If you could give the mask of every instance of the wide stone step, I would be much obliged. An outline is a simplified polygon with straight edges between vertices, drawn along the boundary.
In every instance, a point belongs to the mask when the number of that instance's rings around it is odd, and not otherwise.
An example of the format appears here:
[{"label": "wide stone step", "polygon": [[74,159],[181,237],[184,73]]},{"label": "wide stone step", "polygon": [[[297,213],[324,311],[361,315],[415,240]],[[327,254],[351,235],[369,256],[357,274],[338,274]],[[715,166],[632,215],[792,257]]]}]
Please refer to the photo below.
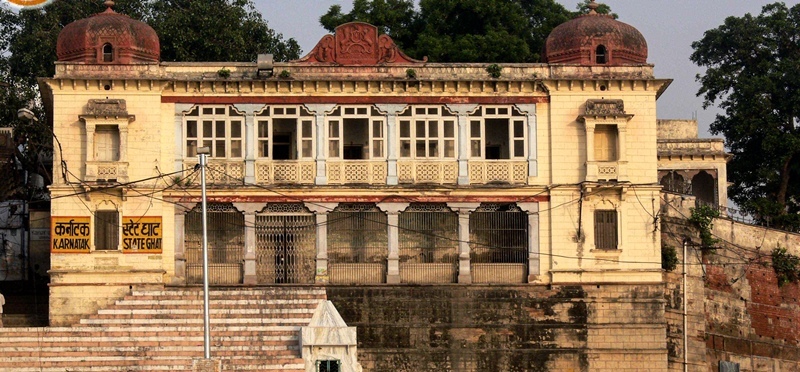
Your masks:
[{"label": "wide stone step", "polygon": [[[91,318],[79,320],[81,325],[109,325],[114,324],[119,325],[123,324],[140,325],[148,324],[157,325],[171,325],[204,324],[204,319],[183,318],[173,319],[137,318],[123,318],[97,319]],[[307,321],[303,322],[304,318],[294,317],[289,319],[277,318],[210,318],[209,320],[211,325],[230,324],[267,324],[284,325],[303,326],[307,325]]]}]

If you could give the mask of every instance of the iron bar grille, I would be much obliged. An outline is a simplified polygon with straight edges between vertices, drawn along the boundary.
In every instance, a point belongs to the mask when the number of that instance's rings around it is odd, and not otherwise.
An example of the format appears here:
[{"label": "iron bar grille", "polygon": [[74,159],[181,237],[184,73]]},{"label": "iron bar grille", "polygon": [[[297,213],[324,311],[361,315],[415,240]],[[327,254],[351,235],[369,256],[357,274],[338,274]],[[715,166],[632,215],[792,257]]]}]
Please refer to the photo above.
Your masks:
[{"label": "iron bar grille", "polygon": [[313,283],[315,274],[316,230],[315,216],[298,203],[270,203],[264,211],[256,216],[256,266],[257,282],[264,284]]},{"label": "iron bar grille", "polygon": [[341,204],[328,216],[327,237],[328,249],[329,279],[331,283],[341,284],[358,283],[379,283],[384,282],[386,275],[386,266],[388,255],[388,226],[386,214],[373,204],[363,203]]},{"label": "iron bar grille", "polygon": [[413,203],[399,215],[399,261],[401,281],[411,283],[452,282],[457,281],[458,245],[457,233],[458,223],[458,215],[450,210],[445,204],[429,204]]},{"label": "iron bar grille", "polygon": [[[208,254],[209,270],[209,284],[221,285],[242,283],[243,275],[244,229],[244,215],[237,211],[231,204],[208,204],[207,217]],[[203,283],[202,272],[202,208],[198,206],[188,213],[185,220],[185,242],[187,265],[187,282],[193,284]]]}]

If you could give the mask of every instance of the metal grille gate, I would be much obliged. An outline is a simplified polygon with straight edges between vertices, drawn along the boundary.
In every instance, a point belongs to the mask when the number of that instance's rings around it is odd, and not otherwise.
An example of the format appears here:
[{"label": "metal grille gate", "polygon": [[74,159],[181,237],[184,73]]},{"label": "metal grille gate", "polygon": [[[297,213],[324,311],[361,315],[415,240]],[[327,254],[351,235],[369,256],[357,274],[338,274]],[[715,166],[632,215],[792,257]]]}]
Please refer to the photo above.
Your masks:
[{"label": "metal grille gate", "polygon": [[458,215],[450,210],[445,204],[431,203],[432,204],[413,203],[399,215],[399,264],[401,282],[414,283],[457,282],[458,244],[457,234],[458,222]]},{"label": "metal grille gate", "polygon": [[[242,283],[243,275],[244,225],[244,215],[238,211],[230,204],[217,204],[213,203],[207,205],[207,214],[209,277],[209,284],[237,284]],[[187,264],[187,283],[194,284],[202,283],[202,209],[199,205],[186,215],[185,222],[185,247]]]},{"label": "metal grille gate", "polygon": [[470,249],[471,271],[473,275],[473,282],[520,282],[525,281],[527,274],[528,244],[528,215],[513,204],[482,203],[480,207],[470,215],[469,227],[470,231]]},{"label": "metal grille gate", "polygon": [[302,204],[282,203],[270,203],[264,211],[256,216],[256,272],[258,282],[262,284],[285,283],[313,283],[315,272],[315,247],[316,227],[314,215],[307,210]]},{"label": "metal grille gate", "polygon": [[388,252],[388,240],[387,215],[373,204],[361,203],[352,204],[340,204],[328,217],[327,237],[328,247],[328,269],[330,282],[338,284],[361,283],[381,283],[385,281]]}]

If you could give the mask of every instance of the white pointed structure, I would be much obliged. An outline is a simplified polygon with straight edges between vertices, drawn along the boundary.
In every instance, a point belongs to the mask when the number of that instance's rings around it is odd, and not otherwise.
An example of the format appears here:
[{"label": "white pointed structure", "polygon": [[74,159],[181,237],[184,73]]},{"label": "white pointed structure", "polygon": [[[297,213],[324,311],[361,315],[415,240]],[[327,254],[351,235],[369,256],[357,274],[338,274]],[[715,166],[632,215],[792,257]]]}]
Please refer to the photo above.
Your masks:
[{"label": "white pointed structure", "polygon": [[317,371],[319,362],[335,361],[339,363],[339,372],[361,372],[362,368],[357,359],[357,346],[356,327],[348,327],[331,301],[324,301],[319,304],[308,326],[301,328],[301,338],[300,343],[306,371]]}]

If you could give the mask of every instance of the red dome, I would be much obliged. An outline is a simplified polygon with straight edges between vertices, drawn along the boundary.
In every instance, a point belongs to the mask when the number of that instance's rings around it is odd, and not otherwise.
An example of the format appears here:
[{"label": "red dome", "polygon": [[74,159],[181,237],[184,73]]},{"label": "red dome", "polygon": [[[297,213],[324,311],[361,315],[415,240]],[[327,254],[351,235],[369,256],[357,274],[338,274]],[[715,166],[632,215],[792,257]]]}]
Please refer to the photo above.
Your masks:
[{"label": "red dome", "polygon": [[115,12],[109,6],[107,10],[93,16],[70,23],[60,32],[57,42],[57,57],[59,61],[107,64],[121,64],[158,63],[160,56],[160,46],[158,36],[152,27],[145,23]]},{"label": "red dome", "polygon": [[613,66],[645,64],[647,59],[647,43],[642,34],[634,27],[622,22],[615,20],[610,16],[596,13],[592,8],[589,14],[582,15],[555,27],[546,40],[545,45],[544,58],[546,63],[558,63],[588,65],[609,65]]}]

